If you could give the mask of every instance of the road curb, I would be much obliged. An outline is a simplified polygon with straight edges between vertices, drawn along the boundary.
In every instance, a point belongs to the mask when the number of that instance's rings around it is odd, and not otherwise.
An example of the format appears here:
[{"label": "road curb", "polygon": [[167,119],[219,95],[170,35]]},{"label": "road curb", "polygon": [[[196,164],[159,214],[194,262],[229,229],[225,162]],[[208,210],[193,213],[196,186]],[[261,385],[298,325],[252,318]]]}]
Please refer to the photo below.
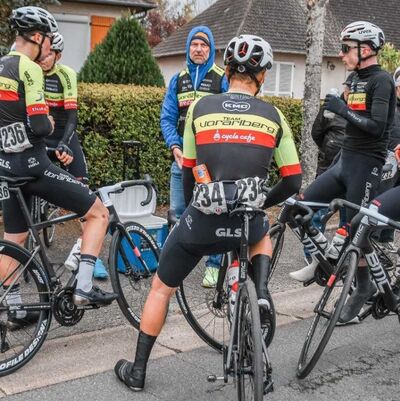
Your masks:
[{"label": "road curb", "polygon": [[[30,363],[10,376],[0,378],[0,398],[7,396],[105,372],[112,369],[117,361],[122,358],[133,359],[137,333],[130,325],[125,325],[46,341],[41,350]],[[321,293],[321,287],[311,285],[311,287],[295,289],[274,293],[273,298],[277,314],[277,326],[283,326],[310,317],[316,301]],[[170,317],[152,352],[152,359],[155,359],[193,350],[206,345],[194,332],[180,313]]]}]

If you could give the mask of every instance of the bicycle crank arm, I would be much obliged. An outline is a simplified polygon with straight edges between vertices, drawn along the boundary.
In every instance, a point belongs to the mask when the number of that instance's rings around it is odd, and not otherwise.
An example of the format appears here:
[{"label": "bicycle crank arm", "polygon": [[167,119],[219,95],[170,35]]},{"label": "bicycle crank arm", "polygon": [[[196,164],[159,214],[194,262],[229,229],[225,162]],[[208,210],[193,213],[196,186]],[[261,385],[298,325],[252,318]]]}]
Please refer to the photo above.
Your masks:
[{"label": "bicycle crank arm", "polygon": [[79,310],[89,310],[98,309],[103,306],[109,306],[109,304],[100,305],[94,304],[87,304],[89,305],[85,305],[77,306],[78,311]]}]

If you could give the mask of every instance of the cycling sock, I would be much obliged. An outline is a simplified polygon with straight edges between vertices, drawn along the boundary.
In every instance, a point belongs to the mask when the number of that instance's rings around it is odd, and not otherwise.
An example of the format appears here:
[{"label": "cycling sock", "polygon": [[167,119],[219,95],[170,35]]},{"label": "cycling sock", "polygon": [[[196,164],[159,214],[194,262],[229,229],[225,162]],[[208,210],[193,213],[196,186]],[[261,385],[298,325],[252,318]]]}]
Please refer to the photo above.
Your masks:
[{"label": "cycling sock", "polygon": [[152,336],[147,334],[140,330],[139,334],[137,344],[135,359],[134,363],[131,367],[130,374],[133,375],[137,371],[145,372],[146,370],[148,360],[150,356],[151,351],[156,340],[157,336]]},{"label": "cycling sock", "polygon": [[264,299],[269,300],[268,283],[268,277],[269,275],[271,258],[268,255],[258,254],[251,259],[251,264],[252,278],[255,284],[257,296],[258,299]]},{"label": "cycling sock", "polygon": [[376,292],[376,288],[375,284],[371,281],[368,267],[359,267],[356,275],[357,279],[356,284],[356,288],[348,299],[341,312],[339,320],[341,322],[348,322],[354,319],[358,314],[367,300]]},{"label": "cycling sock", "polygon": [[85,254],[81,254],[81,259],[79,265],[79,271],[77,275],[77,284],[76,288],[81,290],[85,292],[90,292],[92,288],[92,279],[94,268],[97,258],[96,256]]},{"label": "cycling sock", "polygon": [[[7,305],[12,305],[21,304],[22,302],[22,298],[20,292],[20,285],[18,282],[16,285],[15,283],[6,296],[6,301]],[[27,313],[26,311],[16,311],[15,315],[17,319],[22,319],[26,317]],[[10,286],[4,286],[4,290],[6,291],[9,287]]]}]

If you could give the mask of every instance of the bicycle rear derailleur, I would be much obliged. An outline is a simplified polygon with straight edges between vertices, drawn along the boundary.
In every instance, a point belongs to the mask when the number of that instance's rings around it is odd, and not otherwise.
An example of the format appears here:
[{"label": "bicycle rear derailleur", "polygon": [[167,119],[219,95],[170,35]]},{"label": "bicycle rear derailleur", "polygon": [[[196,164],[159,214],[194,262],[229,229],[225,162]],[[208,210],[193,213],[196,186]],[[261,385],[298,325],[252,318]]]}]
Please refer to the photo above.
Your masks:
[{"label": "bicycle rear derailleur", "polygon": [[53,313],[56,320],[59,323],[63,326],[73,326],[77,324],[82,318],[84,314],[84,309],[80,309],[74,304],[73,299],[73,295],[74,291],[73,288],[64,288],[59,292],[55,295],[53,305]]}]

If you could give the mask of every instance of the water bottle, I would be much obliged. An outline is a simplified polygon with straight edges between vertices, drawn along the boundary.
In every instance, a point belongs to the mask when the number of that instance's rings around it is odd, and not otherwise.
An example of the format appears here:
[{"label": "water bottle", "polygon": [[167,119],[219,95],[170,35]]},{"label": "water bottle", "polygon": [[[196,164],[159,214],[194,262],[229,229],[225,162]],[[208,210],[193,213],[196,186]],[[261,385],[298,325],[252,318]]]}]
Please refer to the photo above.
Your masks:
[{"label": "water bottle", "polygon": [[239,269],[239,262],[238,260],[234,260],[230,266],[228,268],[227,274],[229,298],[229,310],[230,320],[232,323],[233,316],[233,312],[236,299],[236,294],[238,289]]},{"label": "water bottle", "polygon": [[[324,114],[323,112],[324,117],[331,120],[334,118],[336,114],[328,110],[324,110]],[[337,88],[331,88],[329,92],[329,94],[334,96],[339,97],[340,95],[340,94]]]},{"label": "water bottle", "polygon": [[337,229],[335,234],[329,247],[326,253],[326,255],[329,259],[336,260],[338,259],[340,253],[344,243],[348,234],[345,228],[340,228],[338,229]]}]

